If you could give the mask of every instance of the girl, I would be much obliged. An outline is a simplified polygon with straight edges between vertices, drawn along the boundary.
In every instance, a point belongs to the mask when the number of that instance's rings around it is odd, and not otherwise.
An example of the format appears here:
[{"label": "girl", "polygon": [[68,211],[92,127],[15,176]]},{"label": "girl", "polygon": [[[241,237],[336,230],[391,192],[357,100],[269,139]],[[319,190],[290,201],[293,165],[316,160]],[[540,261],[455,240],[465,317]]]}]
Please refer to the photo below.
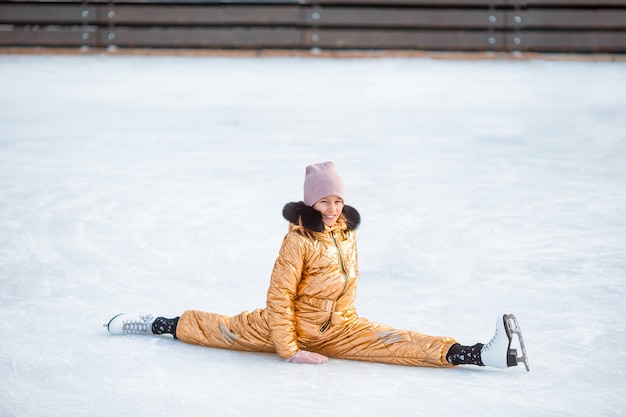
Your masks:
[{"label": "girl", "polygon": [[[415,331],[400,330],[359,317],[354,306],[358,276],[356,241],[356,230],[360,222],[360,216],[356,209],[344,203],[344,186],[332,161],[306,166],[303,202],[287,203],[283,210],[283,217],[289,221],[289,230],[283,242],[272,272],[265,308],[230,316],[198,311],[186,311],[179,317],[171,319],[145,314],[120,314],[112,318],[106,326],[111,334],[172,334],[175,338],[185,342],[209,347],[262,352],[275,352],[287,362],[317,364],[328,362],[328,357],[415,366],[446,367],[463,364],[508,368],[523,360],[528,370],[528,364],[517,320],[511,315],[502,315],[497,318],[495,335],[487,345],[462,346],[451,337],[426,335]],[[517,357],[517,351],[510,347],[513,334],[517,334],[523,356]]]}]

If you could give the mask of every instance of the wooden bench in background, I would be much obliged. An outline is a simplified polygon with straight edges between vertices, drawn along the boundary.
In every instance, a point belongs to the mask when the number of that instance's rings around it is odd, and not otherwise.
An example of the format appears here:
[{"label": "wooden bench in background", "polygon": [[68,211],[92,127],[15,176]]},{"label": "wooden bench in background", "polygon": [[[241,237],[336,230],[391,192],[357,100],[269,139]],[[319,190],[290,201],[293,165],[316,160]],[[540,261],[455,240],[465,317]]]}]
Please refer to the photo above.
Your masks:
[{"label": "wooden bench in background", "polygon": [[176,0],[164,1],[77,1],[71,0],[49,1],[19,1],[0,1],[0,47],[96,48],[176,48],[255,49],[293,49],[462,51],[604,53],[626,53],[626,0],[430,0],[393,0],[245,1]]}]

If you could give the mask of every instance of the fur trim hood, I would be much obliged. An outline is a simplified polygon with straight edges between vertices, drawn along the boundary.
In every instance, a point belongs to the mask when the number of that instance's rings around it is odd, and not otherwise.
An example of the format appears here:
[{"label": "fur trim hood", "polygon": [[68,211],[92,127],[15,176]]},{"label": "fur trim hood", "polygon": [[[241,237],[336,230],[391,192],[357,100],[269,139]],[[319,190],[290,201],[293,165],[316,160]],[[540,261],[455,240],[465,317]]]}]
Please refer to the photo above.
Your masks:
[{"label": "fur trim hood", "polygon": [[[298,225],[300,220],[305,228],[315,232],[322,232],[326,229],[322,219],[322,214],[318,211],[302,202],[287,203],[283,209],[283,217],[291,223]],[[355,230],[360,224],[361,219],[360,215],[356,209],[348,205],[344,205],[342,212],[348,231]]]}]

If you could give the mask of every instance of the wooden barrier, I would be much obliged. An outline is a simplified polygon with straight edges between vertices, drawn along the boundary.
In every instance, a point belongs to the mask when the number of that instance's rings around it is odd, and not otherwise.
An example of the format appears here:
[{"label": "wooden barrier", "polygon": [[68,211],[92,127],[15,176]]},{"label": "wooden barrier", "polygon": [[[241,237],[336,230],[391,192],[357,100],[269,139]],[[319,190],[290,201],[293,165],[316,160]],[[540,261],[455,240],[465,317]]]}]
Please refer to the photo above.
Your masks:
[{"label": "wooden barrier", "polygon": [[440,0],[398,0],[238,1],[187,0],[183,1],[93,1],[63,0],[53,1],[0,1],[0,47],[153,48],[307,49],[359,49],[453,51],[505,51],[600,53],[626,53],[626,0]]}]

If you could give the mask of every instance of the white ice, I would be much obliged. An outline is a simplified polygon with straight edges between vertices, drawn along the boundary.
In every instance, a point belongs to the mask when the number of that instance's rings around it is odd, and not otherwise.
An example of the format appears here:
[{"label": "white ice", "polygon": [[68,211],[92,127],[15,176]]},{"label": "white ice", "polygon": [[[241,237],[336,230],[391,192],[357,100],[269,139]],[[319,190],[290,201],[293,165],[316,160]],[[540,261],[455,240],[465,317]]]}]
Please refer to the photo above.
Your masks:
[{"label": "white ice", "polygon": [[[626,407],[626,62],[502,61],[459,61],[409,58],[355,59],[86,56],[3,56],[0,64],[0,416],[182,416],[542,416],[620,416]],[[347,202],[361,212],[363,221],[359,230],[360,284],[357,305],[360,315],[401,328],[452,336],[467,344],[490,340],[498,312],[516,313],[526,340],[532,370],[479,368],[429,369],[335,360],[319,366],[287,364],[273,354],[241,353],[187,345],[167,337],[113,337],[102,326],[117,312],[140,311],[172,316],[192,308],[231,314],[263,306],[272,265],[288,225],[281,215],[283,204],[300,199],[306,163],[334,160],[347,185]]]}]

